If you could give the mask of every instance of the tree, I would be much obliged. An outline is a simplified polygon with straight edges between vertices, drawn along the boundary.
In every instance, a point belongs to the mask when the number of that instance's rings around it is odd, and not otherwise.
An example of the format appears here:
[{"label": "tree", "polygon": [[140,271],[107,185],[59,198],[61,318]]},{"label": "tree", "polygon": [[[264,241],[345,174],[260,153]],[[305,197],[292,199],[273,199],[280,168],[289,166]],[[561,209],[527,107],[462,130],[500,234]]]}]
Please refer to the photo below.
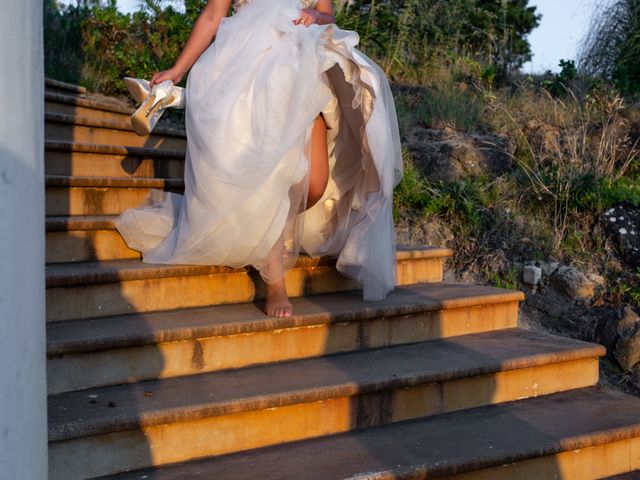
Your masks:
[{"label": "tree", "polygon": [[337,0],[336,4],[339,11],[339,24],[345,28],[353,28],[359,32],[365,47],[388,55],[390,51],[399,56],[395,61],[423,62],[435,54],[446,52],[470,56],[497,67],[499,71],[506,74],[509,70],[518,68],[532,57],[527,35],[539,25],[541,16],[536,13],[536,7],[528,5],[528,0],[355,0],[344,1]]},{"label": "tree", "polygon": [[536,13],[536,6],[528,6],[528,0],[477,0],[476,7],[472,12],[473,16],[471,22],[474,27],[474,31],[481,34],[471,39],[473,50],[478,51],[486,50],[487,58],[496,65],[506,74],[508,70],[518,68],[531,59],[531,49],[527,37],[539,24],[542,15]]},{"label": "tree", "polygon": [[619,0],[600,8],[594,15],[588,34],[582,43],[579,58],[579,68],[589,75],[611,81],[624,93],[640,93],[640,45],[640,0]]}]

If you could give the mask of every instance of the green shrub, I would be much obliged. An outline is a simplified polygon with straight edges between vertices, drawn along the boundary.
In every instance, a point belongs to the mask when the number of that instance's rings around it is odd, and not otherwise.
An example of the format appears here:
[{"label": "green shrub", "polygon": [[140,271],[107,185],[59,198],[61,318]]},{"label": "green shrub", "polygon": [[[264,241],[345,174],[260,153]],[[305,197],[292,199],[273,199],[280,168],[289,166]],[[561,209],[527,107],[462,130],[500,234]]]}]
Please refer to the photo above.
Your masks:
[{"label": "green shrub", "polygon": [[[357,0],[346,2],[336,0],[337,23],[341,28],[357,30],[361,38],[360,48],[383,66],[391,78],[423,82],[430,70],[429,66],[446,57],[466,57],[480,64],[484,81],[491,83],[499,74],[517,67],[530,58],[530,51],[526,36],[538,23],[539,18],[527,0],[504,2],[497,0],[384,0]],[[145,0],[140,10],[130,15],[117,11],[115,0],[85,0],[75,5],[64,6],[53,0],[43,2],[45,25],[45,71],[48,76],[84,85],[105,95],[124,91],[120,80],[123,76],[148,77],[152,72],[167,68],[173,64],[182,49],[206,0],[183,0],[184,9],[178,10],[169,0]]]},{"label": "green shrub", "polygon": [[550,93],[556,97],[559,97],[569,92],[570,85],[576,78],[578,72],[574,61],[561,59],[559,63],[561,70],[558,74],[552,74],[548,71],[548,75],[552,75],[552,79],[547,79],[542,82],[542,86],[547,89]]},{"label": "green shrub", "polygon": [[118,11],[115,0],[109,0],[105,3],[97,3],[62,6],[53,0],[46,0],[44,4],[45,26],[45,71],[48,76],[83,85],[94,91],[106,94],[122,93],[126,91],[121,79],[125,76],[149,78],[153,72],[168,68],[173,65],[188,37],[205,0],[185,0],[185,13],[160,0],[146,0],[140,10],[132,14],[126,14]]},{"label": "green shrub", "polygon": [[483,219],[483,215],[488,211],[486,205],[493,202],[495,198],[493,189],[488,186],[488,179],[484,178],[464,179],[452,182],[432,181],[422,176],[407,154],[405,154],[405,174],[402,181],[396,188],[394,200],[397,209],[419,212],[423,216],[436,215],[451,220],[455,220],[455,223],[470,226],[478,226]]}]

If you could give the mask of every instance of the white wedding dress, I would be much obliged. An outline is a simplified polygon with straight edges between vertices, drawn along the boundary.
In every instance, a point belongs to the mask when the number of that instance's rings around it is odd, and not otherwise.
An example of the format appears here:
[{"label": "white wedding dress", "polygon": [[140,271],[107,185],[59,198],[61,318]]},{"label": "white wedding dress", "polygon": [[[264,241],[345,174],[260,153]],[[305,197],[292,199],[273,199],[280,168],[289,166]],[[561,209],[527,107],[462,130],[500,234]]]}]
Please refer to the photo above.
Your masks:
[{"label": "white wedding dress", "polygon": [[[269,284],[277,280],[296,263],[300,251],[314,257],[326,255],[336,258],[337,270],[361,284],[364,300],[382,300],[396,284],[395,238],[392,211],[393,190],[403,173],[398,127],[393,98],[384,72],[370,59],[355,48],[359,41],[358,33],[339,29],[335,24],[303,26],[292,23],[313,0],[236,0],[233,16],[223,18],[215,39],[191,69],[186,86],[186,122],[187,144],[184,196],[155,189],[140,206],[123,211],[114,224],[130,247],[141,252],[145,263],[204,264],[238,267],[253,265]],[[308,143],[314,120],[321,111],[327,124],[330,176],[323,198],[305,212],[309,167]],[[270,269],[269,264],[274,255],[283,256],[284,269]]]}]

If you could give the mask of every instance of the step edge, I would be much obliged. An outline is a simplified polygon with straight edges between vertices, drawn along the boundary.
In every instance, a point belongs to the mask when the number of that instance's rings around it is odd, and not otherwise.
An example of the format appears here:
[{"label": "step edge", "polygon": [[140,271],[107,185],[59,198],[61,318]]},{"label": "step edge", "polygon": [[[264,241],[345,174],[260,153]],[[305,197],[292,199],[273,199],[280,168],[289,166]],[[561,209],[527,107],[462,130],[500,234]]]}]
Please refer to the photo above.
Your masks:
[{"label": "step edge", "polygon": [[[146,263],[139,259],[120,259],[116,260],[89,262],[70,262],[45,264],[46,288],[69,287],[90,284],[119,283],[125,281],[129,281],[168,278],[187,276],[198,276],[216,274],[243,273],[248,270],[253,271],[252,267],[248,266],[233,268],[233,267],[202,264],[164,264]],[[302,268],[300,258],[305,259],[317,260],[315,267],[335,266],[336,259],[331,256],[311,257],[301,254],[295,268]],[[438,259],[441,255],[431,256],[429,251],[424,250],[424,257],[414,256],[408,260],[416,260],[433,258]],[[85,270],[94,267],[96,271],[79,274],[73,271],[73,267]],[[405,260],[402,253],[396,251],[396,261]],[[59,269],[68,269],[60,274]],[[114,265],[117,261],[121,265]],[[310,265],[303,268],[312,268]]]},{"label": "step edge", "polygon": [[[124,120],[120,121],[107,119],[100,119],[79,115],[73,115],[58,113],[45,112],[45,123],[49,122],[54,123],[59,123],[78,126],[119,130],[129,132],[134,132],[130,122]],[[186,138],[186,131],[179,129],[163,126],[157,126],[149,136],[156,136],[161,135],[182,138]]]},{"label": "step edge", "polygon": [[[400,478],[438,478],[471,472],[487,468],[500,467],[504,465],[548,456],[585,448],[602,446],[612,442],[629,440],[640,437],[640,421],[634,424],[593,431],[586,434],[569,434],[559,441],[548,440],[546,446],[533,450],[523,447],[519,453],[494,453],[492,457],[473,457],[467,460],[455,462],[442,462],[427,464],[412,465],[407,467],[386,469],[375,469],[348,478],[352,480],[392,480]],[[165,471],[185,465],[214,461],[218,458],[277,448],[293,447],[328,438],[354,434],[354,431],[350,431],[289,442],[221,455],[205,456],[179,462],[132,470],[124,478],[130,479],[132,475]],[[429,416],[373,427],[387,430],[391,430],[407,423],[429,422]],[[599,386],[578,387],[572,391],[589,391],[602,388]],[[496,408],[501,404],[494,404],[470,408],[477,409]],[[99,478],[106,480],[121,478],[118,473]],[[504,403],[526,402],[531,400],[531,396],[527,398],[509,401]],[[548,394],[552,396],[562,396],[572,390]],[[447,412],[446,415],[464,414],[460,411]]]},{"label": "step edge", "polygon": [[124,146],[108,144],[91,143],[67,141],[49,140],[45,140],[45,151],[56,151],[86,153],[139,156],[160,157],[164,157],[184,160],[186,150],[174,150],[170,149],[132,146]]},{"label": "step edge", "polygon": [[87,91],[86,87],[59,80],[49,77],[45,77],[44,80],[45,87],[48,86],[62,90],[64,90],[81,94],[85,94]]},{"label": "step edge", "polygon": [[[131,430],[141,427],[183,422],[244,412],[268,409],[345,397],[350,397],[435,383],[443,383],[478,376],[565,363],[597,357],[600,350],[593,346],[588,345],[559,351],[525,355],[500,362],[489,361],[484,365],[465,369],[431,373],[420,373],[414,372],[410,375],[369,382],[356,383],[352,382],[337,383],[329,386],[302,389],[218,402],[208,402],[147,412],[122,419],[114,427],[113,422],[96,422],[79,435],[70,432],[69,425],[87,425],[87,420],[54,428],[50,422],[49,441],[59,441]],[[139,383],[139,385],[150,385],[161,382],[164,380],[153,380]],[[86,392],[108,391],[110,387],[99,387]],[[60,393],[49,398],[62,398],[66,393]],[[192,375],[193,381],[197,381],[198,375]]]},{"label": "step edge", "polygon": [[[425,468],[425,466],[409,467],[402,469],[376,472],[374,477],[365,477],[374,480],[390,480],[400,478],[414,478],[413,475],[428,474],[430,478],[467,473],[487,468],[500,467],[506,464],[515,463],[585,448],[600,446],[616,441],[629,440],[640,436],[640,421],[639,424],[596,431],[588,434],[569,435],[560,442],[518,454],[506,454],[501,457],[487,458],[488,457],[474,458],[453,465],[449,464],[441,464],[436,467]],[[361,480],[366,480],[363,476]]]},{"label": "step edge", "polygon": [[[136,109],[116,99],[112,102],[87,95],[82,97],[51,91],[45,91],[45,101],[53,103],[77,106],[100,111],[126,115],[132,115]],[[58,113],[48,111],[44,110],[48,113]]]},{"label": "step edge", "polygon": [[77,176],[67,175],[61,175],[45,174],[45,187],[52,188],[122,188],[130,189],[167,188],[176,190],[184,188],[184,179],[178,178],[138,177]]},{"label": "step edge", "polygon": [[[133,348],[164,343],[193,340],[199,338],[207,338],[258,333],[262,332],[336,324],[348,321],[360,322],[385,317],[400,317],[447,310],[454,310],[468,307],[467,297],[461,296],[446,302],[421,303],[415,302],[377,307],[365,305],[360,309],[341,312],[315,313],[259,319],[248,322],[238,322],[219,325],[211,325],[196,327],[185,325],[175,328],[159,329],[133,336],[131,335],[92,337],[93,343],[88,343],[84,340],[47,341],[47,356],[53,356],[99,352],[124,348]],[[69,323],[74,322],[81,328],[88,322],[104,323],[105,316],[91,319],[72,320],[57,322],[50,322],[47,327],[49,333],[58,329],[68,329]],[[191,312],[201,310],[204,315],[213,315],[216,309],[226,309],[230,305],[214,305],[207,307],[196,307],[192,309],[183,309]],[[483,305],[494,305],[498,303],[511,303],[517,301],[516,295],[512,297],[499,296],[495,301],[488,301]],[[122,330],[126,332],[126,321],[130,313],[106,318],[121,319],[125,325]],[[173,315],[175,311],[161,311],[151,313]],[[327,296],[340,294],[322,294]]]},{"label": "step edge", "polygon": [[[50,215],[45,217],[45,226],[46,232],[81,231],[104,230],[117,230],[113,222],[119,215]],[[439,258],[450,257],[454,255],[453,250],[447,247],[411,245],[398,244],[396,247],[397,260],[411,260],[431,258]],[[61,262],[64,263],[85,263],[83,262]]]}]

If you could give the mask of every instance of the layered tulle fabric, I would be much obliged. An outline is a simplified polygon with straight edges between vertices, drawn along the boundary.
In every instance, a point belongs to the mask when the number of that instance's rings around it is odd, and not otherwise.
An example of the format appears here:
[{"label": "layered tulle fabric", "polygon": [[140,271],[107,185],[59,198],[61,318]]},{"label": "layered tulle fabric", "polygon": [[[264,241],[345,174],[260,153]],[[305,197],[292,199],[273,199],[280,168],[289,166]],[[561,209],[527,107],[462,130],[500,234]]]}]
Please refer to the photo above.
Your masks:
[{"label": "layered tulle fabric", "polygon": [[[337,270],[362,284],[364,300],[381,300],[395,285],[395,241],[392,213],[392,194],[403,173],[396,114],[391,91],[382,69],[357,49],[358,33],[339,29],[334,25],[294,25],[301,12],[298,0],[251,0],[232,16],[222,20],[215,40],[192,67],[186,86],[186,121],[187,143],[184,196],[154,189],[142,205],[124,211],[114,223],[130,247],[142,252],[146,263],[210,264],[237,267],[253,265],[269,284],[279,279],[296,263],[300,251],[312,256],[337,256]],[[320,112],[327,122],[330,176],[324,195],[312,208],[305,210],[309,179],[309,143],[313,122]]]}]

